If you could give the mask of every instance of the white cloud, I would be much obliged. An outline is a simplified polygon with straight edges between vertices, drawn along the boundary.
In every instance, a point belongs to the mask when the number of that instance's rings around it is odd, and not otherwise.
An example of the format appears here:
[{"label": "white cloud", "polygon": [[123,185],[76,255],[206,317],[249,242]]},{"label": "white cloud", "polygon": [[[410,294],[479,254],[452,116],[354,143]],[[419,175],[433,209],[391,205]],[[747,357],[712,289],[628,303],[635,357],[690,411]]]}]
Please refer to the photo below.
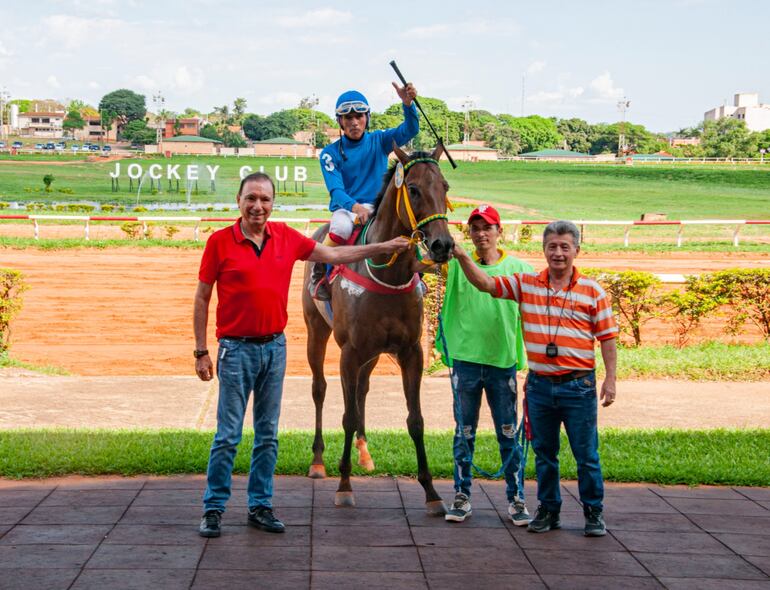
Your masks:
[{"label": "white cloud", "polygon": [[516,22],[511,19],[505,18],[497,20],[490,20],[477,18],[469,21],[458,23],[438,23],[430,25],[413,27],[403,32],[401,36],[416,39],[428,39],[445,36],[456,35],[466,36],[471,35],[481,36],[508,35],[519,32],[520,28]]},{"label": "white cloud", "polygon": [[94,81],[90,81],[88,84],[88,88],[91,89],[99,89],[101,86],[98,82]]},{"label": "white cloud", "polygon": [[43,18],[43,24],[46,30],[46,34],[50,41],[62,43],[65,49],[70,49],[86,45],[93,45],[94,41],[105,40],[113,40],[120,37],[126,33],[127,22],[118,19],[108,18],[83,18],[69,15],[57,14]]},{"label": "white cloud", "polygon": [[158,85],[156,81],[151,77],[144,74],[132,77],[131,84],[143,90],[148,91],[153,91],[157,89]]},{"label": "white cloud", "polygon": [[54,89],[58,89],[62,87],[60,83],[55,75],[49,75],[46,81],[49,86]]},{"label": "white cloud", "polygon": [[277,19],[278,25],[289,28],[308,28],[331,27],[350,23],[353,19],[353,13],[340,11],[330,8],[322,8],[324,9],[313,10],[300,15],[279,17]]},{"label": "white cloud", "polygon": [[563,104],[576,99],[583,95],[585,90],[581,85],[576,87],[560,87],[556,90],[552,91],[539,91],[525,97],[525,103],[532,105],[548,105]]},{"label": "white cloud", "polygon": [[538,73],[544,70],[547,65],[545,61],[540,60],[536,60],[530,64],[527,68],[526,73],[530,75]]},{"label": "white cloud", "polygon": [[609,72],[605,71],[590,82],[589,86],[594,94],[594,98],[599,101],[614,101],[623,97],[625,93],[623,88],[616,87]]},{"label": "white cloud", "polygon": [[2,41],[0,41],[0,58],[9,57],[13,55],[11,51],[4,45]]},{"label": "white cloud", "polygon": [[402,33],[402,36],[417,39],[429,39],[450,34],[453,30],[453,26],[448,24],[434,24],[434,25],[419,27],[414,27],[407,30]]},{"label": "white cloud", "polygon": [[256,101],[258,104],[270,107],[275,110],[296,107],[299,103],[303,96],[298,93],[292,92],[276,92],[258,97]]},{"label": "white cloud", "polygon": [[204,87],[204,76],[203,72],[200,68],[194,67],[181,66],[177,68],[174,77],[174,88],[182,92],[195,92]]}]

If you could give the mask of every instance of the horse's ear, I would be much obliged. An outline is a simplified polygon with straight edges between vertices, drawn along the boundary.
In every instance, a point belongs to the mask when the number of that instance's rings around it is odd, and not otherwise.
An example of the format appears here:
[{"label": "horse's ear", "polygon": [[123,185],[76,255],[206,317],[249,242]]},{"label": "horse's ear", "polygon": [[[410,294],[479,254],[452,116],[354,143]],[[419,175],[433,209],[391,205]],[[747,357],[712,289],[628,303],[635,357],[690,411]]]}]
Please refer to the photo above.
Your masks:
[{"label": "horse's ear", "polygon": [[439,142],[431,156],[431,158],[437,161],[440,159],[442,153],[445,153],[445,149],[444,145],[442,141],[439,141]]},{"label": "horse's ear", "polygon": [[393,143],[393,151],[398,159],[403,166],[407,163],[409,158],[407,154],[402,150],[398,146],[394,140]]}]

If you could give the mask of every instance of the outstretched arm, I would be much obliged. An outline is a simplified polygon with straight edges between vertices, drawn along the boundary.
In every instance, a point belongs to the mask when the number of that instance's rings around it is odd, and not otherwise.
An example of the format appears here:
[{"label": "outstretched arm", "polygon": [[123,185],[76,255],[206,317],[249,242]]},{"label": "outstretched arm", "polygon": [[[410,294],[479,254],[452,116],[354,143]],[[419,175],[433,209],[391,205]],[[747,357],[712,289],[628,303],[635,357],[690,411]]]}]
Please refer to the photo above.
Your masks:
[{"label": "outstretched arm", "polygon": [[316,245],[308,260],[315,262],[324,262],[330,264],[341,264],[359,261],[374,256],[381,254],[388,254],[394,252],[401,252],[407,249],[410,245],[410,241],[402,235],[389,241],[375,244],[362,245],[356,246],[343,246],[331,247],[318,243]]},{"label": "outstretched arm", "polygon": [[496,292],[496,285],[494,279],[477,266],[466,251],[459,244],[455,243],[453,252],[454,256],[458,261],[464,273],[470,282],[479,290],[494,295]]}]

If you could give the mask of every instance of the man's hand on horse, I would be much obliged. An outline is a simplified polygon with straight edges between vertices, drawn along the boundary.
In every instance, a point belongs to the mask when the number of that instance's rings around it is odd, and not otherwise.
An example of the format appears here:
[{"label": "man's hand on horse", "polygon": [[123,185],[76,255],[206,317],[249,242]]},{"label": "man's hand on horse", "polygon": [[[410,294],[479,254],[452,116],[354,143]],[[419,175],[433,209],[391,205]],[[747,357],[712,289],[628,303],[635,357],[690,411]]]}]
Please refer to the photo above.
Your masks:
[{"label": "man's hand on horse", "polygon": [[366,224],[371,214],[370,213],[369,209],[360,204],[356,203],[352,208],[351,211],[356,214],[358,223],[362,224],[362,225]]},{"label": "man's hand on horse", "polygon": [[408,107],[411,106],[412,102],[417,96],[417,91],[411,83],[407,83],[406,86],[402,87],[398,86],[394,81],[392,84],[403,104]]},{"label": "man's hand on horse", "polygon": [[384,249],[384,253],[401,252],[405,251],[410,247],[411,243],[409,239],[403,236],[398,236],[386,242],[383,242],[382,245]]}]

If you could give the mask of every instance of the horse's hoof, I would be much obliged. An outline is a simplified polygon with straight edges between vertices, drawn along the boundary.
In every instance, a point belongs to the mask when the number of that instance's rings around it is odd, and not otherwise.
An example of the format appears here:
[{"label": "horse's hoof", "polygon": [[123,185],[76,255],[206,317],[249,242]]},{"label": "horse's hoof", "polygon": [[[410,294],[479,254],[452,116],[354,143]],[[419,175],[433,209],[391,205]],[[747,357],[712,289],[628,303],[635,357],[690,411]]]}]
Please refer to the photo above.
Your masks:
[{"label": "horse's hoof", "polygon": [[437,500],[433,501],[426,502],[426,511],[429,516],[444,516],[447,512],[446,508],[442,500]]},{"label": "horse's hoof", "polygon": [[326,472],[324,464],[312,464],[309,469],[308,477],[312,479],[324,479],[326,476]]},{"label": "horse's hoof", "polygon": [[366,472],[371,472],[375,470],[375,466],[373,461],[370,456],[369,458],[360,458],[358,462],[359,466],[361,466]]},{"label": "horse's hoof", "polygon": [[335,495],[335,506],[342,507],[355,507],[355,500],[352,491],[345,491],[341,492],[337,491]]}]

